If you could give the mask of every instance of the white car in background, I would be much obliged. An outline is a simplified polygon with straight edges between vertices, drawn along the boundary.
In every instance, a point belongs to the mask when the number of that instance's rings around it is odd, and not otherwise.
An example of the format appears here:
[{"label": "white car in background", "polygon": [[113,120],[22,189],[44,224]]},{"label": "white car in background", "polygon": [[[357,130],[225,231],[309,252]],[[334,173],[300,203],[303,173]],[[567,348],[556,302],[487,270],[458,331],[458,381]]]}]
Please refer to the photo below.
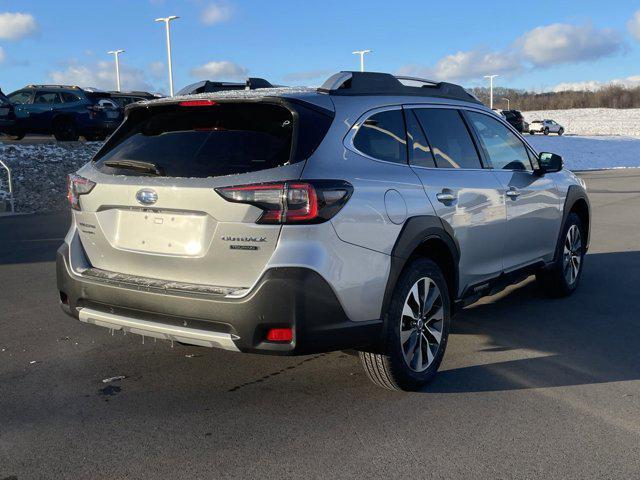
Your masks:
[{"label": "white car in background", "polygon": [[559,124],[553,120],[546,119],[544,120],[535,120],[530,123],[529,128],[529,132],[532,136],[536,133],[542,133],[547,136],[550,133],[555,133],[561,136],[564,132],[564,128]]}]

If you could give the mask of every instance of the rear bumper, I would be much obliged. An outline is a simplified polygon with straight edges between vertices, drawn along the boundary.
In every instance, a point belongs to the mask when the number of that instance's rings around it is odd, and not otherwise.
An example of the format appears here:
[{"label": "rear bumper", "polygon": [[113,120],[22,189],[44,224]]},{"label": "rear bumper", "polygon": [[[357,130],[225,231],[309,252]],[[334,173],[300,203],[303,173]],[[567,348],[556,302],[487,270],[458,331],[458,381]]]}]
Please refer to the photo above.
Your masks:
[{"label": "rear bumper", "polygon": [[[124,285],[116,281],[83,277],[70,268],[69,245],[65,242],[57,253],[57,286],[65,301],[61,304],[64,311],[76,319],[109,328],[121,329],[135,333],[199,345],[212,346],[245,352],[291,355],[307,354],[354,348],[373,350],[378,347],[383,323],[379,320],[353,322],[348,318],[330,285],[315,270],[299,267],[273,268],[267,271],[248,295],[241,298],[230,298],[220,295],[187,292],[171,293],[152,287]],[[294,338],[290,344],[265,341],[269,328],[293,328]]]}]

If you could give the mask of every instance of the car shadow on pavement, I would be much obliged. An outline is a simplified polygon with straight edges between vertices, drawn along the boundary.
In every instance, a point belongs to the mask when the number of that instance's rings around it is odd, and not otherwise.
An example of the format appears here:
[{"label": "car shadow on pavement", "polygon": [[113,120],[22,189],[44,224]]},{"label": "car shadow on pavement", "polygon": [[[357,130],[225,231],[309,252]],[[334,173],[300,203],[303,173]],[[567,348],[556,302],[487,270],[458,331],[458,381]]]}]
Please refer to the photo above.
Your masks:
[{"label": "car shadow on pavement", "polygon": [[518,288],[511,288],[499,297],[486,299],[462,311],[454,320],[449,345],[450,349],[457,335],[473,334],[487,337],[489,343],[477,351],[478,364],[441,371],[425,392],[478,392],[579,385],[640,379],[640,295],[637,287],[640,283],[640,251],[626,252],[589,254],[586,258],[581,284],[574,294],[567,298],[548,299],[531,279]]}]

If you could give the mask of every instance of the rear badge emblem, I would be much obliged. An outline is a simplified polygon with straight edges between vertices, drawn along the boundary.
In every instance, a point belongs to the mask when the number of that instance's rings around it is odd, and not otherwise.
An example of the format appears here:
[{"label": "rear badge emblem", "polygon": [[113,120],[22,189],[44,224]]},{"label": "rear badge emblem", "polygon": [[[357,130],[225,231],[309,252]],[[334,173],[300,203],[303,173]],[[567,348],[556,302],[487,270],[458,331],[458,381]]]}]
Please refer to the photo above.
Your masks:
[{"label": "rear badge emblem", "polygon": [[151,205],[155,204],[158,198],[157,194],[154,190],[150,189],[140,189],[136,194],[136,199],[140,204],[145,205]]}]

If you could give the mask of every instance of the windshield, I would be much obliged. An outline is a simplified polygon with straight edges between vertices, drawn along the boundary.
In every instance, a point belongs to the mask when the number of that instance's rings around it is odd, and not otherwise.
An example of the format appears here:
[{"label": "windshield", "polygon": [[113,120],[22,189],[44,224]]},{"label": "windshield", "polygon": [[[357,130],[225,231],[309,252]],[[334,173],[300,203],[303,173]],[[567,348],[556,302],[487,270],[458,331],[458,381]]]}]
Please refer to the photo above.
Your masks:
[{"label": "windshield", "polygon": [[313,152],[326,132],[331,121],[329,117],[310,109],[296,105],[300,133],[296,143],[296,151],[292,152],[295,119],[292,111],[282,105],[248,102],[242,103],[219,103],[203,106],[160,105],[152,109],[138,109],[131,112],[129,118],[113,138],[97,156],[97,167],[106,173],[133,175],[140,174],[131,170],[119,169],[113,166],[126,161],[145,162],[154,166],[162,175],[174,177],[209,177],[253,172],[276,167],[304,159]]}]

